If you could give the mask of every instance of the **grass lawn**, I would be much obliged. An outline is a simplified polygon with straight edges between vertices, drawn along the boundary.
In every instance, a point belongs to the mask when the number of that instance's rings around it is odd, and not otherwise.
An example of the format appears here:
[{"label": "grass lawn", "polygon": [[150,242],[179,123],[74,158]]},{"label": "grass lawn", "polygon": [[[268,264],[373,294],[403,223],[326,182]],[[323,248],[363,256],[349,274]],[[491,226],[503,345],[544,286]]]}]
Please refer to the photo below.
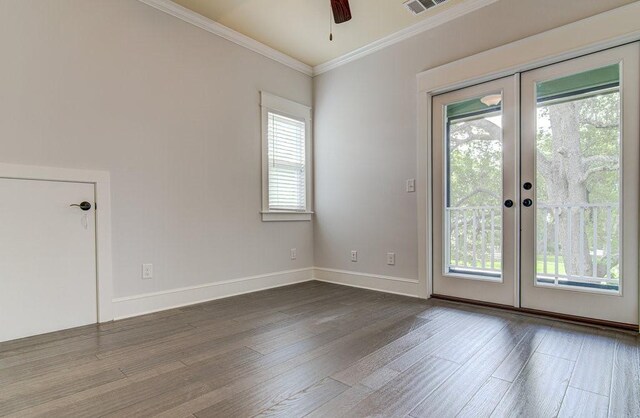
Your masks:
[{"label": "grass lawn", "polygon": [[[548,274],[555,274],[555,258],[553,257],[547,256],[547,260],[546,265],[547,270],[546,270]],[[545,265],[543,256],[539,255],[537,259],[536,271],[540,273],[544,271],[544,267]],[[558,274],[562,275],[566,274],[563,257],[559,256],[558,259]]]},{"label": "grass lawn", "polygon": [[[490,262],[486,260],[484,266],[481,265],[481,261],[477,260],[475,267],[470,263],[469,259],[465,266],[462,262],[456,266],[459,267],[464,267],[484,269],[486,270],[501,271],[501,261],[494,261],[494,265],[492,269]],[[547,256],[547,274],[555,274],[555,260],[553,257]],[[558,261],[558,273],[563,276],[566,272],[565,270],[563,258],[559,256]],[[544,272],[544,261],[543,256],[538,256],[537,263],[536,267],[538,272]]]}]

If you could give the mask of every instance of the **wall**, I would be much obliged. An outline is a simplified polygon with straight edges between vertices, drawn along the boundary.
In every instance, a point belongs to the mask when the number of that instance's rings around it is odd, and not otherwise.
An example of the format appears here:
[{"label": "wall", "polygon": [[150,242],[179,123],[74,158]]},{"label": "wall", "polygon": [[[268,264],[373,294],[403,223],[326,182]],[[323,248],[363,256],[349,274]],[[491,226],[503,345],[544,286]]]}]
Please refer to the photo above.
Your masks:
[{"label": "wall", "polygon": [[[421,71],[625,4],[631,0],[505,0],[315,78],[316,223],[261,223],[259,91],[263,89],[305,104],[313,102],[311,78],[134,0],[2,0],[0,6],[0,162],[110,171],[112,177],[114,293],[118,301],[116,315],[127,315],[308,278],[315,261],[317,277],[413,295],[417,276],[417,242],[416,195],[404,192],[405,179],[416,177],[416,110],[415,75]],[[141,263],[154,263],[154,280],[140,280]],[[396,251],[396,266],[386,266],[385,253]],[[360,251],[358,263],[348,261],[351,248]],[[289,260],[289,248],[298,249],[298,260]]]},{"label": "wall", "polygon": [[[416,73],[603,12],[632,2],[628,0],[612,0],[605,2],[591,0],[502,0],[487,7],[316,77],[314,81],[315,136],[315,175],[316,211],[314,241],[316,276],[326,280],[417,295],[418,267],[416,193],[405,193],[405,180],[416,177],[417,114]],[[386,266],[386,252],[396,252],[396,266]],[[359,250],[359,259],[356,264],[350,261],[350,250]],[[362,273],[349,274],[344,271]]]},{"label": "wall", "polygon": [[[2,0],[0,4],[0,162],[110,171],[112,190],[114,295],[128,306],[115,312],[120,316],[252,289],[308,278],[310,271],[273,278],[252,278],[247,285],[229,284],[229,280],[287,270],[307,268],[313,266],[313,226],[310,222],[262,223],[258,212],[261,206],[260,120],[259,91],[263,89],[310,106],[312,99],[311,78],[134,0]],[[141,263],[154,263],[154,279],[141,281]],[[139,305],[136,295],[160,292]],[[223,292],[202,285],[216,282],[226,284]],[[165,291],[187,287],[177,299]],[[288,249],[297,247],[297,260],[291,262]]]}]

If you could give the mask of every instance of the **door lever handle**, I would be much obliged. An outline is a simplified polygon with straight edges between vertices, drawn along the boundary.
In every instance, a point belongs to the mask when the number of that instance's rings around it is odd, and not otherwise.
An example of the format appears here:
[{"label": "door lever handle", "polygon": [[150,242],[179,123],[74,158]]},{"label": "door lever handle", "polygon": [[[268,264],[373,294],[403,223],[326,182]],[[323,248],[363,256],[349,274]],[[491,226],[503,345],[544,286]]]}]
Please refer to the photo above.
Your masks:
[{"label": "door lever handle", "polygon": [[84,201],[79,204],[71,204],[70,207],[79,207],[81,210],[86,211],[90,210],[92,206],[91,203],[87,202],[88,201]]}]

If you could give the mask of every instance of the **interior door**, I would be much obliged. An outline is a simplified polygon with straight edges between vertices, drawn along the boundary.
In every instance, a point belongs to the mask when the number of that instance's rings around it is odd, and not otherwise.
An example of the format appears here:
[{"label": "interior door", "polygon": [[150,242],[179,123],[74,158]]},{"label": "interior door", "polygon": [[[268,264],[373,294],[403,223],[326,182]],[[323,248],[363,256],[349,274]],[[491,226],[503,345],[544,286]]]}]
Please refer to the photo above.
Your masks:
[{"label": "interior door", "polygon": [[521,305],[525,308],[629,324],[638,324],[638,251],[639,115],[639,47],[636,43],[538,69],[522,74],[522,184],[521,231],[522,247],[521,270]]},{"label": "interior door", "polygon": [[[4,341],[98,322],[97,311],[94,192],[94,184],[10,179],[0,178],[0,341]],[[91,208],[71,206],[82,202],[90,203]]]},{"label": "interior door", "polygon": [[475,300],[513,306],[516,301],[515,296],[516,259],[518,243],[516,225],[518,208],[517,189],[517,80],[514,76],[451,92],[433,98],[433,248],[433,293],[437,295]]}]

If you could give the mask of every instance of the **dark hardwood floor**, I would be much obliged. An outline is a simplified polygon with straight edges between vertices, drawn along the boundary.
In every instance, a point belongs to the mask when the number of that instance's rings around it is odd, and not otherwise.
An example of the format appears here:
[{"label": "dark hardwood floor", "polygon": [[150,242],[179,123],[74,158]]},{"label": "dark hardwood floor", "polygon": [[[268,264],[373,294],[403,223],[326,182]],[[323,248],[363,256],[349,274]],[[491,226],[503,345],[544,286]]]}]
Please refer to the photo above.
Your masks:
[{"label": "dark hardwood floor", "polygon": [[122,417],[149,416],[176,417],[243,417],[264,416],[309,417],[409,416],[414,417],[483,416],[564,417],[640,417],[640,343],[637,336],[622,332],[585,327],[512,313],[442,301],[426,301],[316,282],[310,282],[100,325],[84,327],[0,344],[0,416],[92,417],[103,416]]}]

